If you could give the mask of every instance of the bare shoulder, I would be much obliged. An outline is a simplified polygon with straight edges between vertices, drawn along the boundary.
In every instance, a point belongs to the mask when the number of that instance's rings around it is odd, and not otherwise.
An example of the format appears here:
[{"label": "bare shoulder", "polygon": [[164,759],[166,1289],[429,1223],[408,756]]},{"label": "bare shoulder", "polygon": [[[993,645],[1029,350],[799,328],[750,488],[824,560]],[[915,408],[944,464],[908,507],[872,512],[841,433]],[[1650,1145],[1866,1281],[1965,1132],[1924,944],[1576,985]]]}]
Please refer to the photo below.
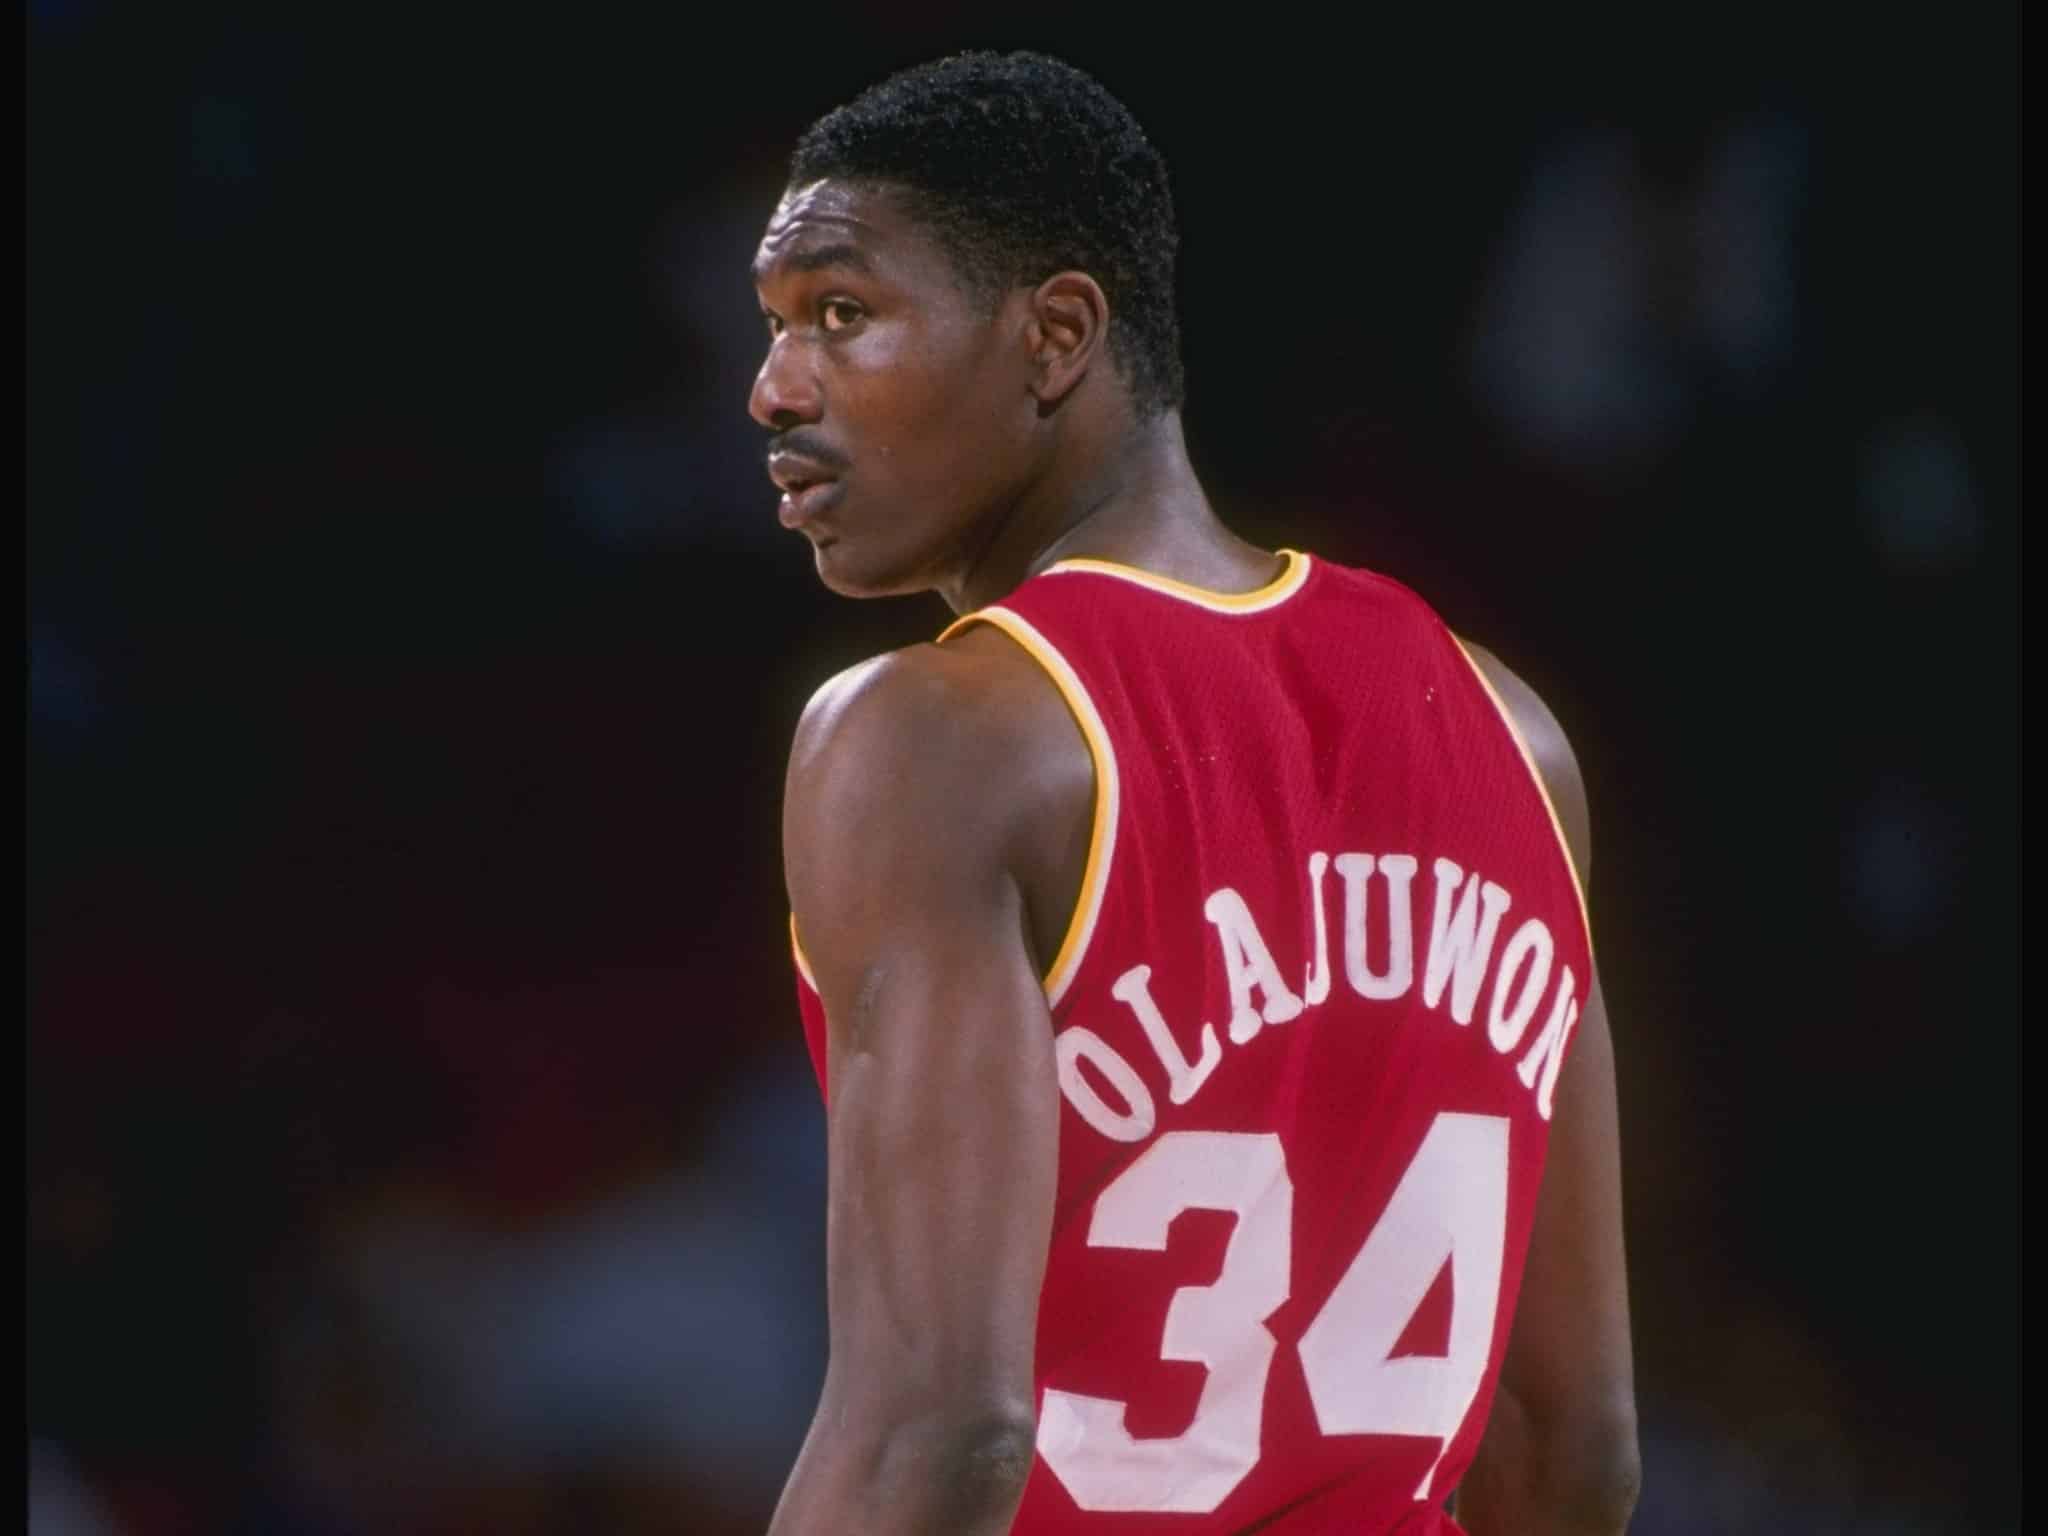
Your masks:
[{"label": "bare shoulder", "polygon": [[1078,837],[1084,847],[1095,774],[1085,739],[1052,681],[1012,640],[994,629],[975,625],[944,644],[924,644],[885,654],[835,677],[818,690],[803,713],[792,747],[784,803],[784,859],[791,900],[814,963],[826,928],[859,928],[881,892],[900,907],[923,892],[933,902],[972,905],[990,890],[1007,887],[1021,894],[1026,909],[1064,921],[1061,859]]},{"label": "bare shoulder", "polygon": [[1088,765],[1085,744],[1051,681],[1014,643],[993,630],[975,626],[944,645],[922,644],[883,654],[835,676],[817,690],[803,712],[792,747],[788,778],[792,797],[821,792],[849,792],[861,785],[893,793],[912,788],[939,793],[961,790],[979,804],[1001,800],[1004,788],[1026,786],[1045,774]]},{"label": "bare shoulder", "polygon": [[1506,706],[1534,761],[1565,831],[1572,858],[1582,880],[1591,880],[1590,816],[1582,772],[1566,732],[1541,696],[1488,649],[1469,640],[1460,641]]}]

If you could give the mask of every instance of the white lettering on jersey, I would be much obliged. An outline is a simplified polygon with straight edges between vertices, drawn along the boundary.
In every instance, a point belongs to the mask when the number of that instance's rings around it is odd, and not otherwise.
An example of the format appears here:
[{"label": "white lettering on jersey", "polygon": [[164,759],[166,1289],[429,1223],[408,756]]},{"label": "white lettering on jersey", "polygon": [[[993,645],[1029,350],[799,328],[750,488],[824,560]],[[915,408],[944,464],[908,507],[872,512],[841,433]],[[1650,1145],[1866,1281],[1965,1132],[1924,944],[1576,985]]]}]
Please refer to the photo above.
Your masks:
[{"label": "white lettering on jersey", "polygon": [[[1345,881],[1345,959],[1347,979],[1354,992],[1371,1000],[1395,1000],[1407,993],[1413,982],[1413,933],[1411,883],[1419,865],[1414,857],[1399,854],[1383,855],[1376,861],[1372,855],[1345,852],[1336,859],[1336,868]],[[1366,933],[1369,879],[1377,866],[1387,885],[1388,962],[1385,972],[1375,975],[1368,966]]]},{"label": "white lettering on jersey", "polygon": [[1221,1049],[1213,1026],[1205,1022],[1201,1027],[1200,1059],[1190,1065],[1149,991],[1150,966],[1140,964],[1123,973],[1112,986],[1111,995],[1131,1008],[1168,1077],[1170,1101],[1177,1105],[1189,1102],[1221,1060]]},{"label": "white lettering on jersey", "polygon": [[1319,1005],[1327,999],[1330,983],[1327,924],[1322,877],[1330,862],[1327,852],[1317,851],[1310,855],[1309,869],[1313,914],[1313,945],[1305,979],[1303,998],[1305,1006],[1312,1007]]},{"label": "white lettering on jersey", "polygon": [[[1077,1025],[1060,1032],[1055,1042],[1058,1079],[1064,1096],[1092,1127],[1113,1140],[1129,1142],[1144,1140],[1156,1125],[1156,1110],[1150,1092],[1126,1060],[1095,1033]],[[1080,1061],[1088,1060],[1126,1101],[1126,1110],[1120,1114],[1109,1106],[1080,1072]]]},{"label": "white lettering on jersey", "polygon": [[[1227,1032],[1231,1046],[1248,1045],[1266,1024],[1283,1024],[1326,1002],[1332,989],[1324,876],[1333,864],[1344,884],[1343,943],[1346,978],[1352,993],[1371,1001],[1395,1001],[1411,993],[1415,978],[1412,883],[1421,866],[1412,854],[1316,853],[1308,859],[1313,937],[1301,996],[1289,989],[1252,913],[1238,891],[1226,886],[1210,894],[1201,910],[1216,932],[1231,1009]],[[1433,860],[1433,913],[1420,1002],[1458,1025],[1469,1025],[1491,969],[1486,1035],[1494,1052],[1506,1057],[1521,1047],[1548,989],[1552,1001],[1546,1022],[1514,1067],[1542,1119],[1551,1119],[1556,1081],[1580,1012],[1573,970],[1564,964],[1551,988],[1557,945],[1549,927],[1535,916],[1520,922],[1492,964],[1502,916],[1513,905],[1509,891],[1448,859]],[[1072,1024],[1055,1037],[1059,1084],[1066,1100],[1091,1127],[1116,1142],[1142,1142],[1157,1128],[1157,1106],[1150,1090],[1127,1058],[1093,1029]],[[1111,996],[1129,1009],[1164,1075],[1167,1097],[1176,1106],[1190,1102],[1222,1064],[1225,1053],[1214,1024],[1201,1024],[1196,1058],[1191,1062],[1151,992],[1152,967],[1140,964],[1123,971],[1111,986]],[[1386,968],[1376,973],[1367,962],[1368,894],[1375,871],[1386,883]],[[1084,1061],[1124,1104],[1117,1109],[1080,1069]],[[1264,995],[1262,1007],[1253,1007],[1254,988]]]},{"label": "white lettering on jersey", "polygon": [[[1540,919],[1531,917],[1519,927],[1504,948],[1496,972],[1489,1013],[1488,1036],[1494,1049],[1504,1054],[1516,1048],[1542,999],[1550,975],[1554,946],[1550,932]],[[1507,997],[1525,958],[1531,962],[1519,995],[1510,1005]]]},{"label": "white lettering on jersey", "polygon": [[[1554,1089],[1569,1038],[1578,1021],[1579,1007],[1573,995],[1574,980],[1570,967],[1565,965],[1549,1019],[1516,1071],[1524,1085],[1536,1087],[1536,1105],[1541,1118],[1548,1120],[1552,1115]],[[1536,1083],[1539,1068],[1542,1074],[1540,1085]]]},{"label": "white lettering on jersey", "polygon": [[[1458,1025],[1469,1025],[1503,911],[1509,906],[1509,895],[1503,888],[1473,873],[1468,880],[1457,863],[1441,857],[1434,862],[1435,900],[1423,994],[1424,1006],[1436,1008],[1448,980],[1451,984],[1450,1016]],[[1484,913],[1475,915],[1475,895]],[[1456,889],[1463,880],[1462,894]]]},{"label": "white lettering on jersey", "polygon": [[[1297,1018],[1305,1004],[1287,986],[1240,893],[1225,886],[1212,894],[1204,905],[1204,914],[1215,927],[1222,949],[1232,1008],[1228,1034],[1233,1044],[1244,1044],[1257,1034],[1262,1022],[1276,1024]],[[1254,984],[1265,993],[1263,1012],[1254,1012],[1249,998]]]}]

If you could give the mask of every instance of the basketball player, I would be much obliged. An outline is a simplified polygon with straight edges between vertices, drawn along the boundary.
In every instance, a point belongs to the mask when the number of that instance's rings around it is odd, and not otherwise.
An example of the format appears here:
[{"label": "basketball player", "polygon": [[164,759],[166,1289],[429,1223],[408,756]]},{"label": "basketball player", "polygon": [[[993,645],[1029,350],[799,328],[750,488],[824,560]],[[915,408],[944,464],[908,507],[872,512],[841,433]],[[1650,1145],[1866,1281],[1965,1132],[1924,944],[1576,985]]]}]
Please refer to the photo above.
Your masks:
[{"label": "basketball player", "polygon": [[832,1533],[1618,1532],[1638,1485],[1610,1044],[1581,897],[1589,841],[1582,784],[1563,734],[1530,690],[1389,579],[1238,540],[1214,517],[1185,452],[1173,283],[1176,230],[1164,165],[1125,109],[1087,76],[1041,56],[960,55],[887,80],[807,131],[753,266],[769,342],[752,394],[785,524],[810,540],[821,580],[848,597],[936,590],[960,617],[933,642],[879,658],[825,684],[802,716],[787,777],[785,848],[804,1019],[829,1114],[829,1365],[817,1414],[775,1517],[774,1536]]}]

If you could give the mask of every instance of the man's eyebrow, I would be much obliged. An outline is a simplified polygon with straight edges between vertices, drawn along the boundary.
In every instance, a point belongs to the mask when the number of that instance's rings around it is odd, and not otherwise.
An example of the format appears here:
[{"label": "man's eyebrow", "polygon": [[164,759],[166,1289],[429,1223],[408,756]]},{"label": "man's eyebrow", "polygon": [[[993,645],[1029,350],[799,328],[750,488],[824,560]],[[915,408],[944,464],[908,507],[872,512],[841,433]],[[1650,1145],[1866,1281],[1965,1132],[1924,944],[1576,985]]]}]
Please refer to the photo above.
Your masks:
[{"label": "man's eyebrow", "polygon": [[834,267],[846,269],[870,277],[876,275],[873,263],[859,246],[850,242],[838,242],[804,248],[780,257],[756,261],[751,270],[757,282],[763,281],[775,270],[796,273],[808,273]]}]

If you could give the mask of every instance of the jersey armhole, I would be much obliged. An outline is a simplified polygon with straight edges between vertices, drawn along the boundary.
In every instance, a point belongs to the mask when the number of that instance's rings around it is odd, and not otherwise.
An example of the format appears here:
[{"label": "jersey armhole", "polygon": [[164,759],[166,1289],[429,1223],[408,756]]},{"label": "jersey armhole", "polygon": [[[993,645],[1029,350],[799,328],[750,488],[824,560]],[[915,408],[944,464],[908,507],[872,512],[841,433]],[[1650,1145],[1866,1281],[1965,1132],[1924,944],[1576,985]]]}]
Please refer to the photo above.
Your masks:
[{"label": "jersey armhole", "polygon": [[1550,791],[1532,751],[1510,708],[1462,639],[1452,633],[1454,644],[1490,700],[1517,749],[1546,809],[1577,898],[1589,957],[1592,953],[1592,931],[1583,881]]},{"label": "jersey armhole", "polygon": [[792,910],[790,917],[790,933],[794,962],[800,978],[809,991],[815,995],[819,993],[814,973],[802,945],[797,931],[795,914]]},{"label": "jersey armhole", "polygon": [[1094,814],[1081,888],[1061,944],[1042,982],[1049,1009],[1058,1007],[1077,973],[1097,923],[1113,856],[1120,800],[1118,768],[1107,731],[1084,685],[1060,651],[1021,615],[997,605],[962,616],[938,636],[940,644],[978,622],[1001,630],[1041,667],[1057,688],[1087,743],[1095,774]]}]

